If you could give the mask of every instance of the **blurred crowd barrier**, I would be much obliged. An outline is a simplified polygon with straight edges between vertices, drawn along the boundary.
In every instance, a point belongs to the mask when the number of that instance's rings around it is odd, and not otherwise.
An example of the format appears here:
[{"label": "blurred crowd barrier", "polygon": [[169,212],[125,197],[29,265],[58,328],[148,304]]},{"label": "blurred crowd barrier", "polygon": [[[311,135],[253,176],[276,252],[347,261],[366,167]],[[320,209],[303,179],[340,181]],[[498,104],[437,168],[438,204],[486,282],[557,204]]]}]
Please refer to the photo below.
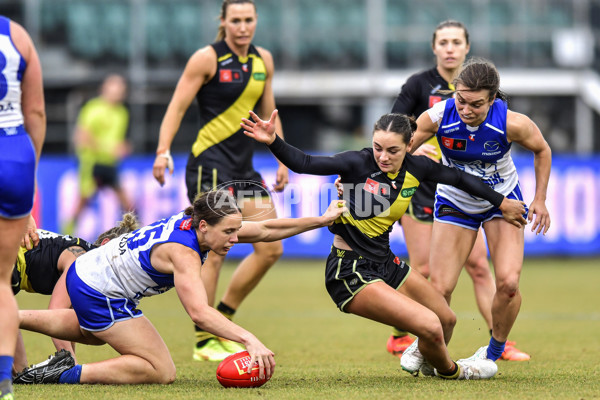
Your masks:
[{"label": "blurred crowd barrier", "polygon": [[[546,256],[551,255],[584,256],[600,255],[600,156],[581,157],[555,156],[548,192],[547,204],[552,216],[552,226],[546,236],[532,234],[526,227],[525,244],[525,255],[530,256]],[[160,187],[152,176],[153,156],[129,158],[121,167],[121,179],[130,197],[135,201],[137,214],[142,223],[146,224],[179,212],[189,205],[184,182],[185,155],[175,156],[176,173],[168,179],[164,187]],[[76,160],[59,157],[43,156],[39,168],[37,214],[39,227],[60,233],[61,226],[72,214],[78,191]],[[332,183],[335,177],[320,177],[290,173],[290,184],[283,193],[273,194],[279,216],[290,217],[313,216],[323,212],[336,192]],[[100,191],[90,207],[81,217],[75,233],[82,238],[93,240],[99,233],[113,227],[120,218],[119,204],[112,191]],[[286,239],[284,257],[311,258],[324,257],[330,250],[332,236],[325,227]],[[536,188],[532,157],[516,155],[515,159],[525,200],[531,202]],[[277,166],[272,156],[258,154],[255,158],[255,168],[261,172],[267,185],[273,185]],[[399,256],[406,256],[402,231],[396,224],[391,234],[391,247]],[[229,254],[234,257],[244,257],[252,247],[248,245],[236,245]]]}]

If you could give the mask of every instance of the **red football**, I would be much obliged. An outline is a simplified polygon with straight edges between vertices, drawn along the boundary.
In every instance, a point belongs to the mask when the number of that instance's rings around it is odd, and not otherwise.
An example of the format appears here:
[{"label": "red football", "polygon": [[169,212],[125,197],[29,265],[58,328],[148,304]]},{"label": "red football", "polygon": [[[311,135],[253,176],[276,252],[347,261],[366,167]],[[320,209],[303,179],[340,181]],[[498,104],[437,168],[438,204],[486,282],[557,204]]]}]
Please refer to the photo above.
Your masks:
[{"label": "red football", "polygon": [[248,373],[247,371],[251,358],[247,351],[243,351],[231,355],[224,359],[219,365],[216,371],[217,380],[225,387],[259,387],[266,383],[270,378],[259,379],[259,367],[256,361],[252,368],[251,373]]}]

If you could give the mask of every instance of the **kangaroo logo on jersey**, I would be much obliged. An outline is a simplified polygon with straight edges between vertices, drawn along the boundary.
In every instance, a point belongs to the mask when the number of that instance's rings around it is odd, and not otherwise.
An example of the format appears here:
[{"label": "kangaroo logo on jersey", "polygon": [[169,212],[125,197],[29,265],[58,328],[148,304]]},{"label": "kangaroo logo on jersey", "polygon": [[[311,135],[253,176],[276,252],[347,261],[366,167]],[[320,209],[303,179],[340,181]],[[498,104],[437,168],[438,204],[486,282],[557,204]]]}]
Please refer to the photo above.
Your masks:
[{"label": "kangaroo logo on jersey", "polygon": [[466,139],[458,139],[446,137],[442,137],[442,142],[443,146],[451,150],[462,151],[466,151],[467,143]]},{"label": "kangaroo logo on jersey", "polygon": [[219,72],[219,82],[224,83],[237,83],[242,82],[241,71],[237,70],[225,69],[221,69]]}]

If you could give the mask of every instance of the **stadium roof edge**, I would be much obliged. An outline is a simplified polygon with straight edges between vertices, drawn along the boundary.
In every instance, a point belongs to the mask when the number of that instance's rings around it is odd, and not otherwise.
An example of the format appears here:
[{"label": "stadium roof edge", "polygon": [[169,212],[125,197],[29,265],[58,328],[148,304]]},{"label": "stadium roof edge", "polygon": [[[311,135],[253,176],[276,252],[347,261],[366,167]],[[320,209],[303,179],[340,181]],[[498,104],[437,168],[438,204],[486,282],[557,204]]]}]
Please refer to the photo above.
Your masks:
[{"label": "stadium roof edge", "polygon": [[[355,71],[313,71],[307,72],[285,71],[278,71],[274,78],[273,85],[276,97],[306,97],[310,98],[321,97],[389,97],[397,95],[402,85],[415,70],[388,70],[383,72]],[[501,89],[511,95],[534,95],[549,96],[564,95],[568,96],[583,95],[586,81],[600,81],[598,75],[593,71],[545,69],[500,69]]]}]

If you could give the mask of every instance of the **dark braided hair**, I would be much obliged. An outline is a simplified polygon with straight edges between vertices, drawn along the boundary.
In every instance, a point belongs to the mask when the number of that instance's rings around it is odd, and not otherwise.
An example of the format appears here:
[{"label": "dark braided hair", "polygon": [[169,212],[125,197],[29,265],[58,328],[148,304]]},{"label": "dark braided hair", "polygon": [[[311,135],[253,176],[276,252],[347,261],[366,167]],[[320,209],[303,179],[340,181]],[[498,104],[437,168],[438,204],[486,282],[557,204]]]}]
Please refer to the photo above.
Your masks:
[{"label": "dark braided hair", "polygon": [[386,131],[393,132],[402,136],[403,142],[407,145],[410,141],[415,130],[416,132],[417,126],[416,121],[414,117],[396,113],[388,113],[381,116],[374,126],[374,131],[380,130],[381,131]]}]

